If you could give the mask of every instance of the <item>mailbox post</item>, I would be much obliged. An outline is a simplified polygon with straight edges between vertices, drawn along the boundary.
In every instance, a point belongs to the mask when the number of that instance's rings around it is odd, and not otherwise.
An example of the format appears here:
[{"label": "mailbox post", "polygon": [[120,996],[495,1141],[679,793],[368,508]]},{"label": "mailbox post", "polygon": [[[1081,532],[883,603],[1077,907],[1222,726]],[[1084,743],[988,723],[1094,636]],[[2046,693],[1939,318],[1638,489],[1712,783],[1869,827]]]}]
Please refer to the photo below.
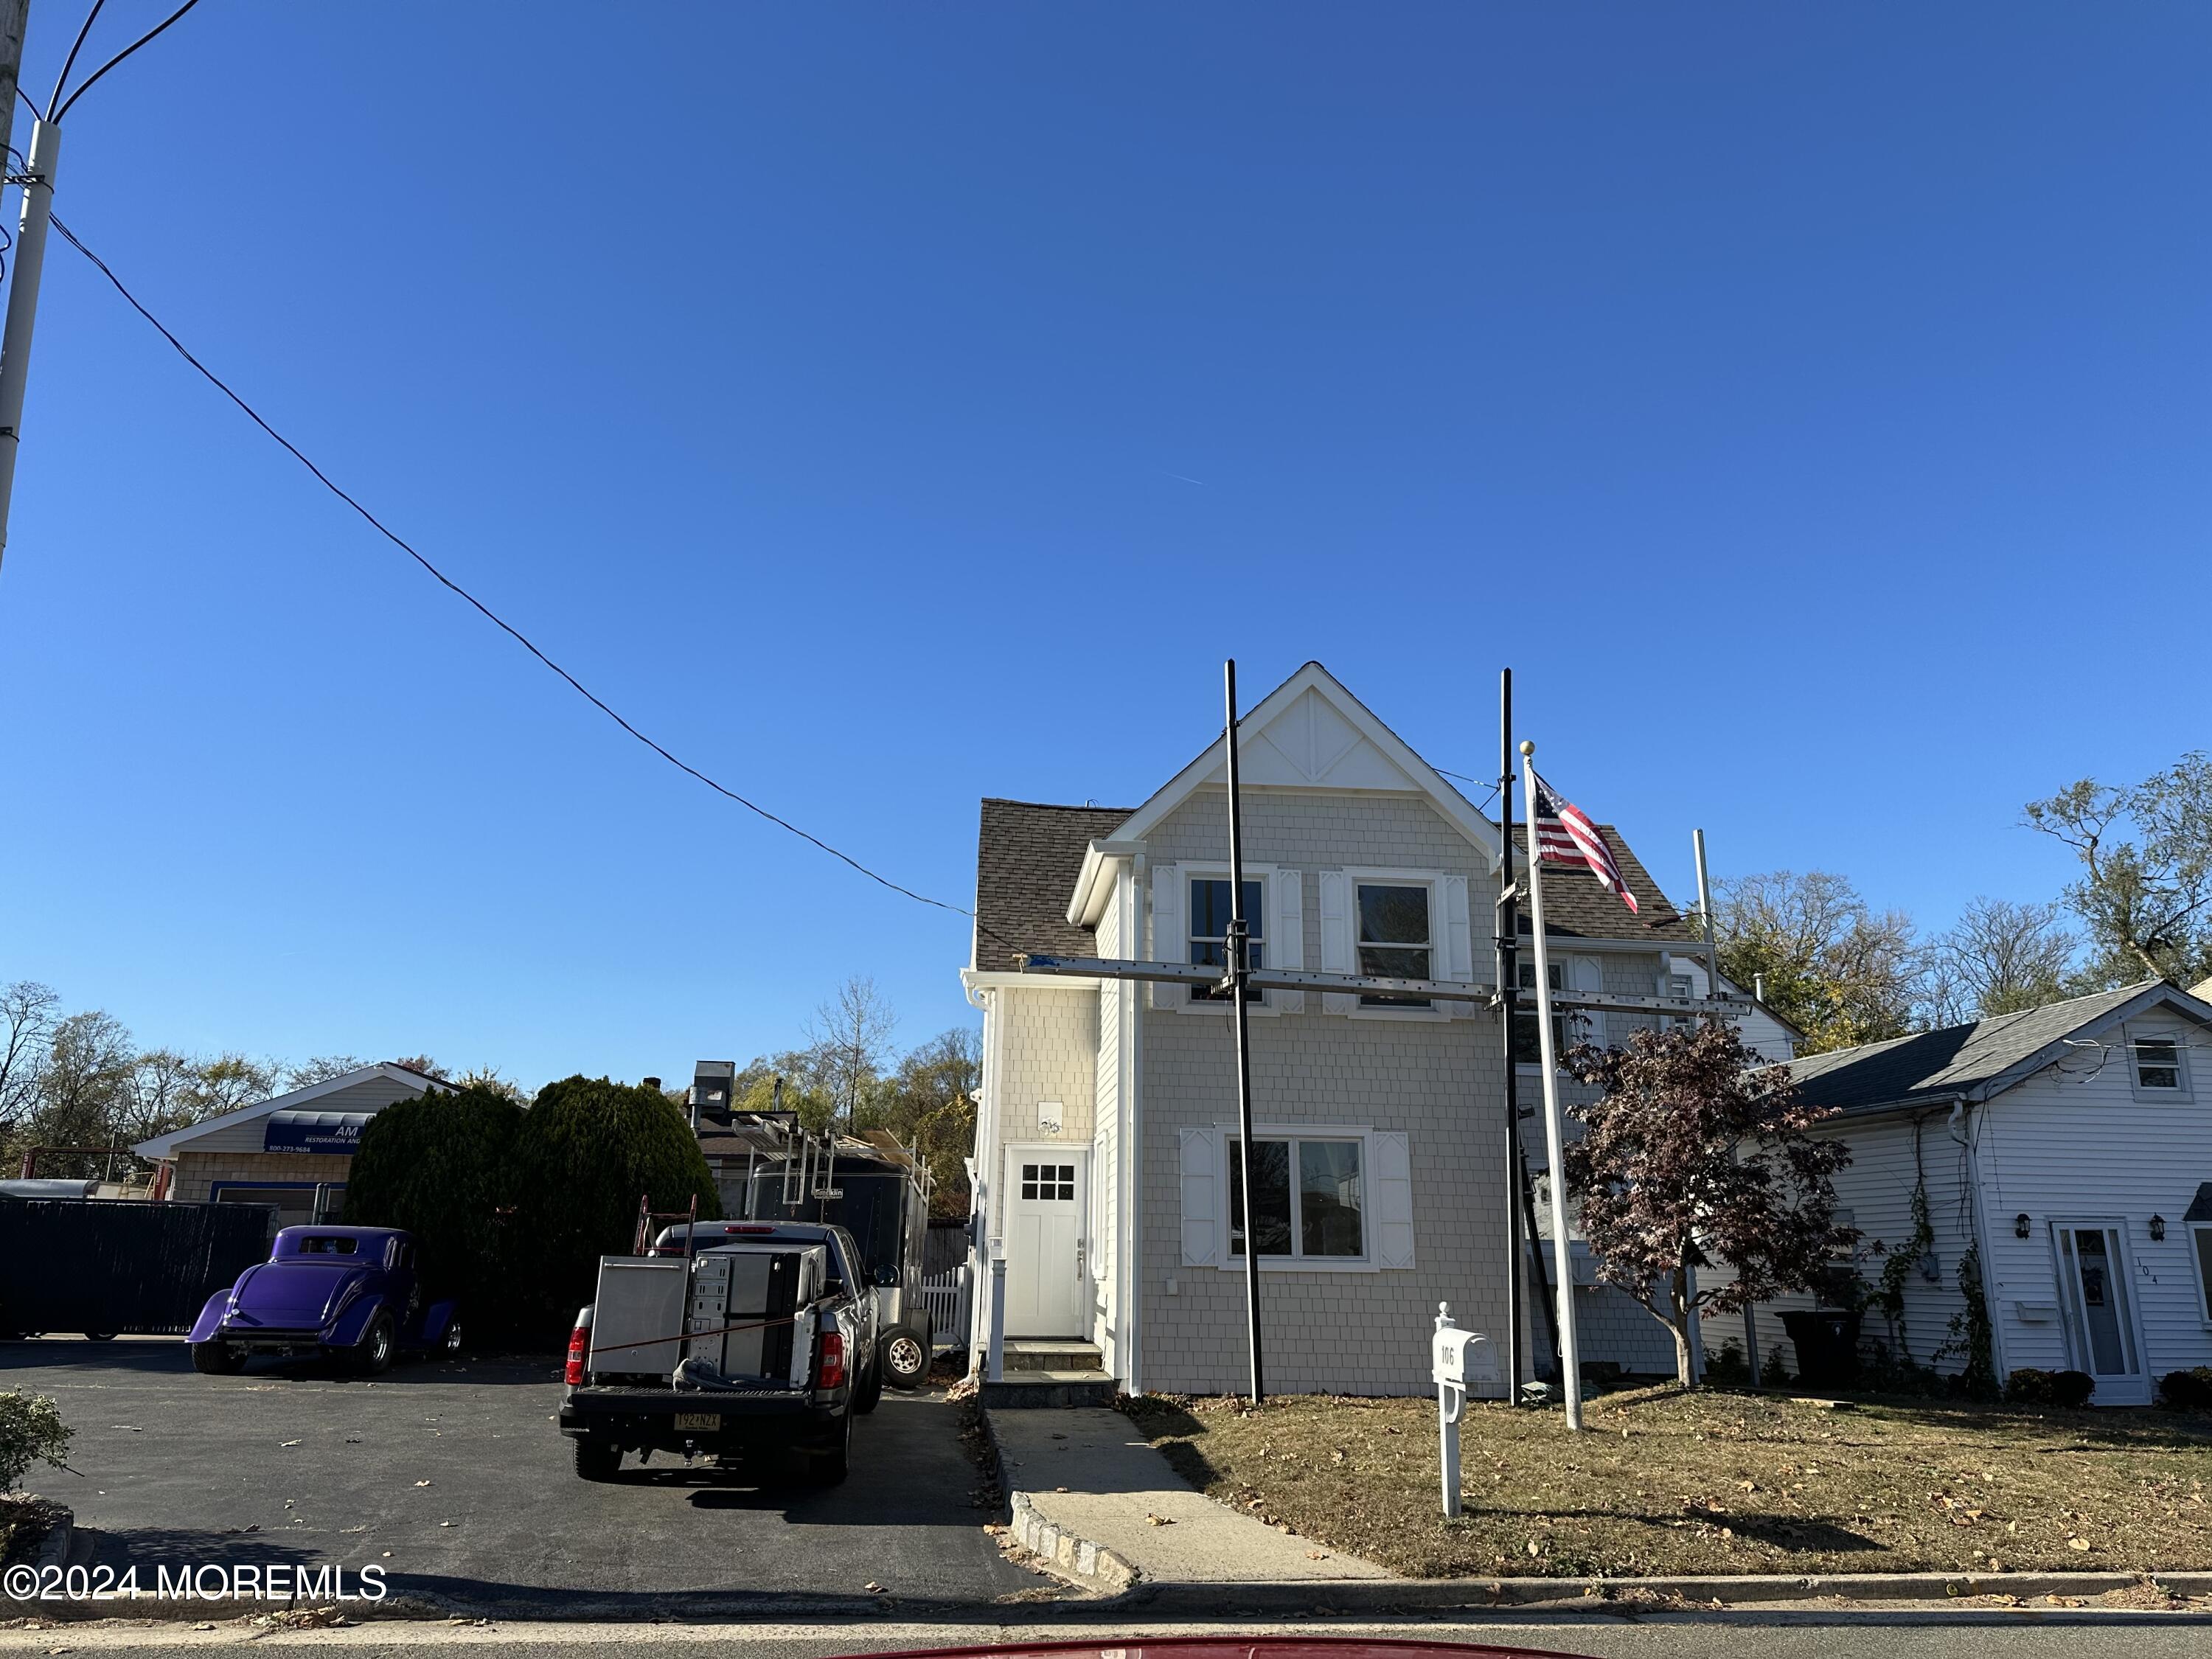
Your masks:
[{"label": "mailbox post", "polygon": [[1462,1513],[1460,1430],[1469,1382],[1494,1382],[1497,1373],[1486,1337],[1459,1328],[1451,1317],[1448,1303],[1439,1302],[1432,1340],[1432,1378],[1437,1388],[1443,1512],[1448,1518]]}]

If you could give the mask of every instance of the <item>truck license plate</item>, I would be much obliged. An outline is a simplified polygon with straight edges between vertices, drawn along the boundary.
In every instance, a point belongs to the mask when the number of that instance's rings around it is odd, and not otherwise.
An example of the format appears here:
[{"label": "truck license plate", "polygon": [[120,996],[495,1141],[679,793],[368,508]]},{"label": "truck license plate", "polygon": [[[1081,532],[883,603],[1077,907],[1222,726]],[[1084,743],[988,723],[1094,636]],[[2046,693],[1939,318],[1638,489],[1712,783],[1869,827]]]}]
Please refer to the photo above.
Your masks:
[{"label": "truck license plate", "polygon": [[674,1426],[677,1430],[707,1431],[719,1431],[721,1426],[721,1414],[711,1413],[678,1413],[674,1418]]}]

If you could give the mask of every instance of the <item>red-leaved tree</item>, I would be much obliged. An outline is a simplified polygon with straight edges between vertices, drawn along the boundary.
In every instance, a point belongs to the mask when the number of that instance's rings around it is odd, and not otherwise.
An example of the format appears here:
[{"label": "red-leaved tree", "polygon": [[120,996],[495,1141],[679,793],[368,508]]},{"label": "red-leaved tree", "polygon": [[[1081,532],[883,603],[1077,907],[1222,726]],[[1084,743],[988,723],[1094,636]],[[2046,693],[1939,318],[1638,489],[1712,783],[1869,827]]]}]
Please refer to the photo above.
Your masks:
[{"label": "red-leaved tree", "polygon": [[[1567,1068],[1582,1082],[1603,1089],[1600,1101],[1571,1109],[1585,1133],[1564,1152],[1568,1189],[1579,1202],[1582,1227],[1604,1281],[1622,1289],[1669,1328],[1675,1340],[1679,1381],[1693,1387],[1690,1336],[1703,1312],[1727,1313],[1786,1291],[1811,1288],[1837,1252],[1848,1249],[1855,1234],[1836,1224],[1832,1176],[1850,1161],[1841,1142],[1807,1133],[1832,1112],[1798,1103],[1785,1066],[1765,1066],[1732,1026],[1711,1020],[1662,1031],[1636,1031],[1623,1049],[1581,1045],[1565,1057]],[[1700,1259],[1731,1267],[1734,1279],[1692,1287],[1692,1263]]]}]

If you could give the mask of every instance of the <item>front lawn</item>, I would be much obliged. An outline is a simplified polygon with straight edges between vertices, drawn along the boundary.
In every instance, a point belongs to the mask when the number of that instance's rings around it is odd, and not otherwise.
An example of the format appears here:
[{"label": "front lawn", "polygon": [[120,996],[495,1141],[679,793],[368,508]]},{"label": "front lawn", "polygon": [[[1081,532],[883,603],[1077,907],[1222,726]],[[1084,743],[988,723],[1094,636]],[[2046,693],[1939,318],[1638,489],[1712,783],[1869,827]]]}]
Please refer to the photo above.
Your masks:
[{"label": "front lawn", "polygon": [[1313,1539],[1414,1576],[1612,1576],[2067,1569],[2144,1571],[2212,1569],[2212,1417],[2154,1410],[2062,1412],[1916,1402],[1844,1405],[1734,1393],[1681,1394],[1669,1387],[1616,1395],[1589,1402],[1583,1434],[1570,1434],[1561,1413],[1470,1404],[1462,1429],[1463,1516],[1447,1522],[1439,1509],[1437,1414],[1434,1401],[1283,1397],[1254,1413],[1238,1399],[1133,1400],[1127,1412],[1187,1479],[1218,1500]]}]

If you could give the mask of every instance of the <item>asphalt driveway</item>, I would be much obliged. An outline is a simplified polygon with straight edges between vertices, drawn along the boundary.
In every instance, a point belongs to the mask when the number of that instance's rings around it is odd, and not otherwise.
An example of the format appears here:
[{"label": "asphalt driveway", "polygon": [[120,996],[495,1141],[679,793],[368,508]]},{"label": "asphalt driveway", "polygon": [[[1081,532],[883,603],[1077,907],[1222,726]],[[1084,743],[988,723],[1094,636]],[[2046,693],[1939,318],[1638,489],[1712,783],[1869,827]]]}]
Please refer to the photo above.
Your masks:
[{"label": "asphalt driveway", "polygon": [[69,1460],[83,1479],[42,1468],[30,1484],[72,1507],[100,1561],[141,1566],[257,1563],[383,1568],[395,1595],[429,1598],[459,1611],[520,1616],[716,1616],[899,1607],[923,1615],[1036,1596],[1047,1581],[1003,1559],[972,1497],[981,1479],[959,1440],[959,1409],[939,1393],[885,1394],[879,1410],[856,1424],[852,1477],[829,1490],[684,1468],[665,1459],[605,1486],[580,1480],[553,1419],[561,1390],[553,1363],[477,1359],[402,1364],[374,1382],[337,1375],[325,1368],[258,1361],[237,1377],[198,1375],[181,1341],[127,1339],[105,1344],[58,1339],[0,1345],[0,1388],[52,1395],[76,1434]]}]

